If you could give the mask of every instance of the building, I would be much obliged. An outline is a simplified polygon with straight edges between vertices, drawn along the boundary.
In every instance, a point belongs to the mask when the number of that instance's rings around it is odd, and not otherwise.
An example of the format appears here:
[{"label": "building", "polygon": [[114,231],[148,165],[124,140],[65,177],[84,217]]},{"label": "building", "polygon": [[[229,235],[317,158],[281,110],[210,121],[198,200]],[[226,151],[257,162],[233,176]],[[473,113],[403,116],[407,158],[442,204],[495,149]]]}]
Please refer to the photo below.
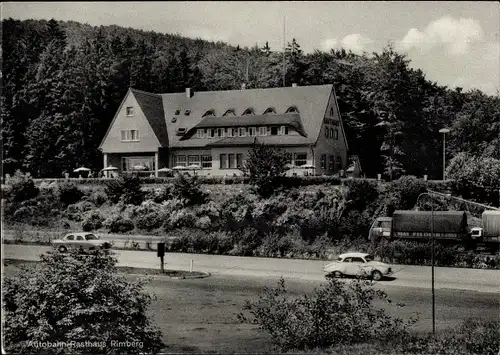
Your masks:
[{"label": "building", "polygon": [[346,169],[348,148],[333,85],[304,86],[261,89],[247,89],[223,91],[194,92],[188,88],[185,93],[163,94],[154,94],[130,88],[122,102],[99,148],[103,153],[104,167],[115,166],[121,174],[139,169],[145,174],[158,176],[158,169],[194,165],[201,166],[198,175],[239,175],[243,173],[237,168],[243,165],[249,150],[255,142],[272,145],[290,152],[292,156],[290,174],[302,175],[313,172],[317,175],[330,175]]}]

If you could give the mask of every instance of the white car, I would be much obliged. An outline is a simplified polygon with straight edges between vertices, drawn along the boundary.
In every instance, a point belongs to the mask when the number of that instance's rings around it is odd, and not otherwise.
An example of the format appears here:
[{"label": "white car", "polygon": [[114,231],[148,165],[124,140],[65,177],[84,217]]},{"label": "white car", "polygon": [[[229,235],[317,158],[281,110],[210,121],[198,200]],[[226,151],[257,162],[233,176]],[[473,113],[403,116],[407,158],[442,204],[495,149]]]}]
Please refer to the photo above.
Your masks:
[{"label": "white car", "polygon": [[75,249],[85,251],[90,251],[98,249],[108,249],[111,247],[110,243],[102,240],[96,235],[92,233],[86,232],[79,232],[75,233],[68,233],[63,237],[59,239],[52,240],[52,246],[62,253],[66,252],[70,249]]},{"label": "white car", "polygon": [[378,281],[382,279],[383,277],[391,275],[393,273],[390,265],[381,262],[375,261],[372,255],[365,253],[349,252],[351,253],[340,254],[337,260],[325,266],[322,270],[326,272],[326,278],[334,277],[339,278],[344,276],[367,276],[372,278],[373,280]]}]

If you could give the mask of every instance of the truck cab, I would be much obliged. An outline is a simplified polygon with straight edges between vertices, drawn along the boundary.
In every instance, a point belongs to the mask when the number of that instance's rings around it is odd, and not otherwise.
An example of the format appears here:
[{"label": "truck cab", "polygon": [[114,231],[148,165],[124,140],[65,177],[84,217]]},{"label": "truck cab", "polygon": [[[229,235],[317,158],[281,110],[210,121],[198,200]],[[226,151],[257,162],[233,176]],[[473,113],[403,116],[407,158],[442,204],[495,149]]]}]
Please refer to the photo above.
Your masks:
[{"label": "truck cab", "polygon": [[391,234],[392,224],[392,217],[377,217],[372,224],[369,233],[369,241],[377,241],[383,238],[390,238]]}]

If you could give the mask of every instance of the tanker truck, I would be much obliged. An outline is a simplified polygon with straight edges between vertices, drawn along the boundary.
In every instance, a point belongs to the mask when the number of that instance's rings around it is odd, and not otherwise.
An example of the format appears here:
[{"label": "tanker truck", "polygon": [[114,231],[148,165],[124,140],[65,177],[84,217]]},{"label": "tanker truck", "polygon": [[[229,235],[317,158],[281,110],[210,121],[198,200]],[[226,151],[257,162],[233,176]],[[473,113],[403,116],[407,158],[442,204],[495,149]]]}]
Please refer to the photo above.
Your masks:
[{"label": "tanker truck", "polygon": [[369,233],[369,240],[375,243],[383,239],[390,240],[404,240],[427,241],[431,239],[433,233],[435,241],[442,243],[457,244],[459,243],[468,248],[474,249],[480,246],[486,247],[489,249],[497,250],[500,243],[500,211],[485,211],[482,215],[482,226],[469,226],[467,212],[461,211],[406,211],[398,210],[394,212],[392,217],[380,217],[376,218],[371,227]]}]

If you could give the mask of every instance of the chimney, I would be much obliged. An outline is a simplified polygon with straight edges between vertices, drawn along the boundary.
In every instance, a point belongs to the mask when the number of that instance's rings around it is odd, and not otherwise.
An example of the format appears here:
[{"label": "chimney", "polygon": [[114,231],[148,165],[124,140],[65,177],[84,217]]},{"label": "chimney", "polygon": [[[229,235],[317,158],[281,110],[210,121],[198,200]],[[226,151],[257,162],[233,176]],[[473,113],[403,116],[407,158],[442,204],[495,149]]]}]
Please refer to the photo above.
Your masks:
[{"label": "chimney", "polygon": [[187,99],[188,98],[191,98],[193,95],[190,88],[186,88],[185,90]]},{"label": "chimney", "polygon": [[241,90],[245,90],[246,88],[246,83],[242,83],[241,88]]},{"label": "chimney", "polygon": [[297,83],[292,83],[292,87],[297,87],[298,86]]}]

